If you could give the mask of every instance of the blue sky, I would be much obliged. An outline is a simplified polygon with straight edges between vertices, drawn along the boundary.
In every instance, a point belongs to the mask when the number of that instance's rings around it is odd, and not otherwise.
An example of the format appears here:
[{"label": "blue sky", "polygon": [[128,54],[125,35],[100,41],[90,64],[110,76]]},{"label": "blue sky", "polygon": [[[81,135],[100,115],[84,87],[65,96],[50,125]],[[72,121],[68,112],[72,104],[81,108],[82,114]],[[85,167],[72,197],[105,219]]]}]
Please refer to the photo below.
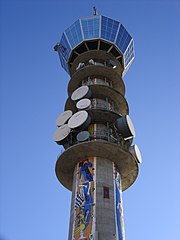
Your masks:
[{"label": "blue sky", "polygon": [[170,0],[137,0],[99,1],[81,0],[77,1],[29,0],[20,1],[14,0],[0,0],[0,7],[0,165],[0,240],[67,240],[70,207],[71,193],[60,185],[55,175],[54,168],[57,157],[61,151],[61,147],[53,142],[52,136],[56,128],[55,119],[62,112],[67,96],[67,86],[70,76],[61,68],[57,53],[53,51],[53,47],[60,38],[62,32],[79,17],[92,15],[92,6],[96,6],[99,13],[122,22],[134,38],[136,58],[124,79],[126,86],[126,96],[130,109],[130,115],[133,120],[136,131],[136,137],[134,141],[141,149],[143,160],[138,178],[134,185],[123,193],[126,236],[128,240],[180,240],[180,192],[179,188],[180,176],[180,129],[179,125],[180,119],[180,8],[180,1]]}]

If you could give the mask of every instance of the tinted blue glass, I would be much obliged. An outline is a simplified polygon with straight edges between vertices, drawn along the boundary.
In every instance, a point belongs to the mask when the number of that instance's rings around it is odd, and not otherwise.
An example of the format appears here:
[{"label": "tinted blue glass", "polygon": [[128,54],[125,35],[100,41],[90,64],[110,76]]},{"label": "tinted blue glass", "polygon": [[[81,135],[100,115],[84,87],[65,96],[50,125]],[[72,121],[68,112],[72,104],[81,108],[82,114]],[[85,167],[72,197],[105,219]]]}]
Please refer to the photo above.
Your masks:
[{"label": "tinted blue glass", "polygon": [[128,34],[126,38],[122,44],[121,51],[124,52],[125,52],[126,49],[129,44],[129,43],[131,39],[129,35]]},{"label": "tinted blue glass", "polygon": [[125,68],[127,66],[134,57],[134,53],[133,40],[132,40],[127,49],[124,56],[125,62]]},{"label": "tinted blue glass", "polygon": [[[85,39],[92,39],[100,37],[108,41],[115,43],[124,56],[124,65],[125,69],[124,74],[128,69],[132,60],[134,57],[134,47],[132,38],[126,30],[123,25],[118,22],[106,17],[102,16],[94,16],[85,18],[78,20],[67,29],[63,34],[60,42],[60,46],[58,50],[59,55],[62,67],[68,72],[68,65],[67,63],[72,50],[76,46]],[[101,30],[100,27],[100,19],[101,21]]]},{"label": "tinted blue glass", "polygon": [[63,57],[64,55],[64,57],[67,61],[70,54],[71,49],[67,40],[64,33],[63,34],[60,42],[60,46],[58,50],[60,54],[61,53]]},{"label": "tinted blue glass", "polygon": [[128,65],[133,58],[134,57],[134,53],[132,51],[132,54],[128,56],[129,57],[125,59],[125,67]]},{"label": "tinted blue glass", "polygon": [[79,20],[78,20],[67,29],[66,30],[65,32],[70,43],[72,48],[73,48],[79,43],[83,40],[82,35],[80,24]]},{"label": "tinted blue glass", "polygon": [[123,53],[124,53],[128,45],[132,38],[126,30],[122,24],[121,25],[117,36],[116,43],[116,44]]},{"label": "tinted blue glass", "polygon": [[61,65],[68,73],[68,67],[66,62],[62,55],[58,52],[59,54]]},{"label": "tinted blue glass", "polygon": [[101,37],[112,42],[114,42],[116,35],[119,23],[119,22],[116,21],[106,17],[102,16],[101,29]]},{"label": "tinted blue glass", "polygon": [[90,18],[85,18],[81,19],[81,22],[84,35],[84,39],[99,38],[99,30],[100,20],[100,16],[94,16]]}]

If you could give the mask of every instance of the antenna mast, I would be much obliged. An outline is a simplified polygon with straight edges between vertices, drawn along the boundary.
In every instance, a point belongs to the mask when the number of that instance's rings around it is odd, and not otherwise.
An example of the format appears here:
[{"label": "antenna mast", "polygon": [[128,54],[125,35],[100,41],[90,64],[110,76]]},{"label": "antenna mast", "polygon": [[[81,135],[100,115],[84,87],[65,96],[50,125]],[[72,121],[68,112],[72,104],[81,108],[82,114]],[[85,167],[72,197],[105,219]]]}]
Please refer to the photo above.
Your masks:
[{"label": "antenna mast", "polygon": [[96,16],[97,14],[97,10],[95,6],[93,8],[93,15]]}]

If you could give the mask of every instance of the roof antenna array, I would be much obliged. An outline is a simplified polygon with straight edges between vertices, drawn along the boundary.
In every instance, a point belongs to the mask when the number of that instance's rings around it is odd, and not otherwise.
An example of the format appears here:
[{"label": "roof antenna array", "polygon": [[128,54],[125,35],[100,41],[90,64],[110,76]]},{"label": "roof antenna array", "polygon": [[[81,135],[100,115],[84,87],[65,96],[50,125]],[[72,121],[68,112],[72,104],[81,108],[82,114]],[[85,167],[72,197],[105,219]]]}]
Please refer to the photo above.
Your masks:
[{"label": "roof antenna array", "polygon": [[97,10],[95,6],[93,8],[93,15],[96,16],[97,14]]}]

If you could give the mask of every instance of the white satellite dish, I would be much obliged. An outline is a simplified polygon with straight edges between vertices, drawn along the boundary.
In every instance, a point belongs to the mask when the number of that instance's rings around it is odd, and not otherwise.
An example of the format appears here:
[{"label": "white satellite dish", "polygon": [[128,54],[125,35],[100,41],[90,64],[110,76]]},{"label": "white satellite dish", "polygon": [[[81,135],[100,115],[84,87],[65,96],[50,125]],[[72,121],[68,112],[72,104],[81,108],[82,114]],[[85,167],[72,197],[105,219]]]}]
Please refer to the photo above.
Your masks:
[{"label": "white satellite dish", "polygon": [[68,124],[69,127],[72,128],[72,129],[82,127],[80,128],[85,128],[89,125],[91,120],[89,115],[88,114],[85,110],[83,110],[78,112],[77,112],[69,119]]},{"label": "white satellite dish", "polygon": [[138,162],[138,163],[142,163],[142,157],[139,149],[137,145],[136,144],[134,145],[129,147],[129,151],[135,158]]},{"label": "white satellite dish", "polygon": [[136,137],[135,136],[135,131],[131,118],[130,119],[129,115],[124,115],[126,116],[123,116],[117,119],[115,125],[117,129],[118,132],[122,135],[125,140],[132,138]]},{"label": "white satellite dish", "polygon": [[66,110],[68,111],[65,111],[59,115],[59,116],[56,120],[56,125],[59,127],[67,122],[72,115],[74,113],[70,110]]},{"label": "white satellite dish", "polygon": [[54,141],[58,144],[61,145],[64,143],[71,130],[69,126],[67,125],[69,124],[65,124],[61,126],[60,126],[55,132],[53,136]]},{"label": "white satellite dish", "polygon": [[90,100],[86,98],[87,99],[82,99],[79,101],[78,101],[76,105],[77,109],[81,110],[86,109],[91,105],[91,101]]},{"label": "white satellite dish", "polygon": [[81,86],[72,93],[71,98],[73,101],[77,101],[81,99],[87,97],[85,98],[89,98],[91,95],[91,94],[90,90],[88,86]]},{"label": "white satellite dish", "polygon": [[134,126],[130,117],[128,116],[130,115],[126,115],[126,119],[127,123],[128,126],[132,136],[135,137],[135,131]]}]

